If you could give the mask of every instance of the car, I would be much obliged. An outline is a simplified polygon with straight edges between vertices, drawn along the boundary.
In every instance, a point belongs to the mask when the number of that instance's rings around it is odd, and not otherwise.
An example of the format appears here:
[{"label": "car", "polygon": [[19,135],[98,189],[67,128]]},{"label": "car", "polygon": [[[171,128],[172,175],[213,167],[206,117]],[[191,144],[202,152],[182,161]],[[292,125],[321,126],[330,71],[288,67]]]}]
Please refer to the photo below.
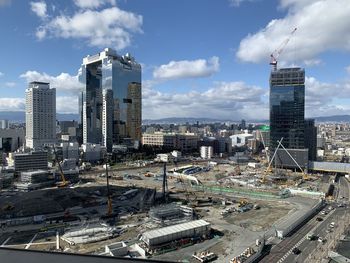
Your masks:
[{"label": "car", "polygon": [[334,228],[335,226],[335,222],[331,222],[329,226],[330,228]]},{"label": "car", "polygon": [[314,240],[318,239],[317,238],[317,237],[314,233],[310,233],[307,235],[307,239],[311,241]]},{"label": "car", "polygon": [[317,216],[316,221],[321,222],[319,221],[323,221],[323,218],[319,217],[318,218]]},{"label": "car", "polygon": [[301,250],[299,248],[295,247],[295,249],[294,247],[292,251],[293,253],[293,254],[297,255],[301,253]]},{"label": "car", "polygon": [[338,206],[339,208],[344,207],[344,204],[339,204]]},{"label": "car", "polygon": [[323,243],[325,243],[326,239],[325,239],[321,237],[319,237],[318,240],[318,242]]}]

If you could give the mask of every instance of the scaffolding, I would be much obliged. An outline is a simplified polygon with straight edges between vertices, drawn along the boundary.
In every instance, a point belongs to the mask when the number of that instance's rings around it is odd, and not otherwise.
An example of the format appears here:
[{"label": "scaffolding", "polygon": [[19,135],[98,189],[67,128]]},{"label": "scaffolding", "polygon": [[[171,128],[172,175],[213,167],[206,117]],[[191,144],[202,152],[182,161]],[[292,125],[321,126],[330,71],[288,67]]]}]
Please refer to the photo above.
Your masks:
[{"label": "scaffolding", "polygon": [[173,204],[166,204],[168,205],[163,205],[151,208],[149,212],[149,215],[152,220],[157,223],[163,226],[166,226],[185,222],[193,220],[193,209],[189,207],[181,205]]}]

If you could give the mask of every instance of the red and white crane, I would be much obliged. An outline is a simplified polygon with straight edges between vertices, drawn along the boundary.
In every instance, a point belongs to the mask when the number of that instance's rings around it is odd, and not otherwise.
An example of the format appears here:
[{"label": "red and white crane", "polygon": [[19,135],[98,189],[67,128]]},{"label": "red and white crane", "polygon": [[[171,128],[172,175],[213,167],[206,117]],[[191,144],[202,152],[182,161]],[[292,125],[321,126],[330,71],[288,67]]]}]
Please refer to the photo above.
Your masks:
[{"label": "red and white crane", "polygon": [[297,29],[298,28],[294,28],[292,32],[290,34],[280,45],[270,56],[271,57],[270,64],[271,65],[272,65],[273,70],[276,71],[277,69],[277,60],[280,55],[283,51],[285,47],[288,43],[293,35]]}]

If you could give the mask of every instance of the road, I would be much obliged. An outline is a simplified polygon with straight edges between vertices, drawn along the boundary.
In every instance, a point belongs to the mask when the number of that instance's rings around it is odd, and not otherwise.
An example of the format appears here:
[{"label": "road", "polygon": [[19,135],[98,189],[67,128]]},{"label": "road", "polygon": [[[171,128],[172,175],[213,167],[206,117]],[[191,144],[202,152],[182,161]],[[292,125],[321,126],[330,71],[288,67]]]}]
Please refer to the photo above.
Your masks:
[{"label": "road", "polygon": [[345,177],[341,177],[339,178],[338,187],[338,201],[341,201],[350,202],[350,184],[346,178]]},{"label": "road", "polygon": [[[309,255],[318,247],[320,247],[317,249],[325,249],[322,247],[328,245],[326,244],[322,244],[316,240],[311,241],[305,238],[301,240],[297,246],[301,251],[300,255],[295,255],[291,252],[283,261],[284,263],[307,262],[306,260]],[[327,234],[327,230],[330,223],[335,221],[335,222],[340,220],[336,220],[345,213],[347,208],[336,208],[333,213],[327,219],[326,217],[324,221],[315,223],[319,225],[314,230],[313,232],[316,236],[324,238]],[[314,218],[313,221],[317,222]]]},{"label": "road", "polygon": [[[295,233],[290,237],[288,237],[273,247],[268,255],[259,262],[277,262],[279,263],[284,262],[288,263],[303,262],[307,262],[309,256],[316,248],[321,251],[325,249],[326,244],[322,244],[316,240],[312,241],[308,240],[306,237],[309,232],[313,232],[318,237],[332,236],[332,234],[328,234],[327,231],[328,227],[331,222],[339,222],[340,218],[348,212],[348,207],[338,207],[338,203],[343,203],[350,204],[350,185],[346,178],[340,177],[339,179],[337,201],[332,204],[334,208],[327,216],[322,216],[318,214],[303,226]],[[292,254],[292,248],[297,247],[302,251],[299,255]],[[325,219],[320,222],[316,221],[317,216]],[[323,210],[328,210],[328,206]]]},{"label": "road", "polygon": [[310,220],[304,225],[295,233],[291,236],[286,238],[277,244],[273,247],[268,255],[263,258],[260,262],[272,263],[277,262],[282,258],[302,239],[306,236],[309,231],[314,228],[317,223],[315,220]]}]

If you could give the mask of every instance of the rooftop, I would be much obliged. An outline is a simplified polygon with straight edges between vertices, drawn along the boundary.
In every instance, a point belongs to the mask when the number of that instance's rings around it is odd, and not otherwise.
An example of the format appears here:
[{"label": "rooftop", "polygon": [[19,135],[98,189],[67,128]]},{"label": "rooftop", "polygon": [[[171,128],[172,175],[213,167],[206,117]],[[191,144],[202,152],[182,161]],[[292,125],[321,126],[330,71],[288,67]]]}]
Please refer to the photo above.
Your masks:
[{"label": "rooftop", "polygon": [[34,84],[41,85],[48,85],[51,83],[47,82],[41,82],[37,81],[33,81],[28,84],[33,84],[36,85]]},{"label": "rooftop", "polygon": [[165,235],[169,235],[183,231],[203,226],[210,226],[210,223],[209,223],[204,220],[194,220],[196,221],[185,222],[187,223],[178,224],[170,226],[152,230],[148,231],[143,234],[144,237],[150,239],[164,236]]}]

